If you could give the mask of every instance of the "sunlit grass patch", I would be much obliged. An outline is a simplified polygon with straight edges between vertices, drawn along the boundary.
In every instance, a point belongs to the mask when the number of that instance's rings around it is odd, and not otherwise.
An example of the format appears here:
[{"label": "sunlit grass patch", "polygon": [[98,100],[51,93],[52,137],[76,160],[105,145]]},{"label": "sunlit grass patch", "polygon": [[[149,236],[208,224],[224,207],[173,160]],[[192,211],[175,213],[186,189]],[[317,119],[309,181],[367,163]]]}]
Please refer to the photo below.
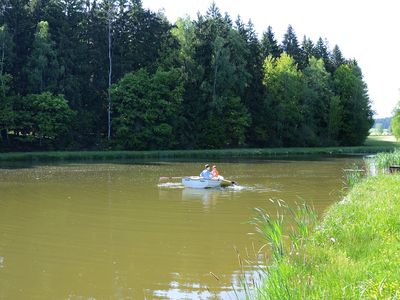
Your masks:
[{"label": "sunlit grass patch", "polygon": [[372,135],[368,136],[364,144],[366,145],[364,146],[389,146],[400,147],[400,142],[396,140],[396,138],[395,137],[391,135],[385,136],[375,136]]}]

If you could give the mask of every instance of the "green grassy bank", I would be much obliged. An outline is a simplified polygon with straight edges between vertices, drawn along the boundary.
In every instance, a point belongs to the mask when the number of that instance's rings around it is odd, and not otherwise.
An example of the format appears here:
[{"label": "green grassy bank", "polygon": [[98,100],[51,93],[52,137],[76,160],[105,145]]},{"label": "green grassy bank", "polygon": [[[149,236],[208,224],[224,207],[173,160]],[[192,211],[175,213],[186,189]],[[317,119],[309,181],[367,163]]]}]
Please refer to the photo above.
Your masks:
[{"label": "green grassy bank", "polygon": [[[264,299],[399,299],[400,291],[400,175],[380,175],[376,177],[369,177],[356,184],[342,201],[333,205],[327,212],[322,221],[309,233],[301,229],[297,235],[295,246],[281,255],[275,256],[273,262],[264,275],[265,280],[256,291],[255,298]],[[307,228],[307,218],[300,218],[300,228]],[[277,235],[271,234],[273,226],[267,227],[266,231],[269,237]],[[268,239],[274,254],[274,244]]]},{"label": "green grassy bank", "polygon": [[208,159],[213,158],[246,157],[268,157],[286,155],[315,155],[319,154],[324,155],[347,154],[370,154],[380,152],[392,151],[395,147],[399,147],[400,143],[394,141],[381,139],[373,137],[368,139],[364,146],[350,147],[309,147],[275,148],[233,149],[211,150],[176,150],[172,151],[168,150],[162,151],[62,151],[7,153],[0,153],[0,161],[55,161],[98,160],[133,159],[153,159],[176,158],[204,158]]},{"label": "green grassy bank", "polygon": [[368,136],[365,142],[365,145],[368,146],[383,146],[390,147],[388,146],[398,147],[400,146],[400,142],[396,140],[396,138],[395,137],[390,135],[386,136],[375,136],[371,135],[369,136]]}]

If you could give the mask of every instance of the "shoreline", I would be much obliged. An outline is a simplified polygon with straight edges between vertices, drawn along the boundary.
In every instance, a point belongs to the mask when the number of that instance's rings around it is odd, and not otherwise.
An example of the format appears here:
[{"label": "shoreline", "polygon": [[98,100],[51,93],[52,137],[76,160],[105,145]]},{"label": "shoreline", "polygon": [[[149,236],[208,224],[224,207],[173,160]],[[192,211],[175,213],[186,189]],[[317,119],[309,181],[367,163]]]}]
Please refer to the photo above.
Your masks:
[{"label": "shoreline", "polygon": [[56,161],[93,160],[97,161],[112,160],[135,159],[168,159],[191,158],[261,158],[276,157],[294,155],[363,155],[374,154],[380,152],[389,152],[394,150],[397,146],[358,146],[354,147],[317,147],[313,148],[307,147],[303,148],[299,147],[287,148],[262,148],[203,150],[172,150],[150,151],[57,151],[35,152],[12,152],[0,153],[0,162]]}]

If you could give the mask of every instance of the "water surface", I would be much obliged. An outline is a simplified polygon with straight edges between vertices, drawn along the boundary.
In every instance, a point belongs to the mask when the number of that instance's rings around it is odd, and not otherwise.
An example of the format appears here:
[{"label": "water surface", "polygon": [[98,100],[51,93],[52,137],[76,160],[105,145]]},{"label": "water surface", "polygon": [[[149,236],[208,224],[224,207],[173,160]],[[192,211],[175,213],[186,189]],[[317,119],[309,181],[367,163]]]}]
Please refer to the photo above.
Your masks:
[{"label": "water surface", "polygon": [[[312,203],[320,214],[333,202],[340,199],[343,188],[342,169],[360,162],[360,158],[302,158],[295,160],[271,160],[217,161],[219,172],[226,177],[239,183],[235,188],[204,190],[185,189],[179,183],[179,179],[158,181],[160,177],[198,175],[205,162],[138,162],[86,164],[61,164],[34,166],[7,165],[0,166],[0,299],[236,299],[234,288],[240,293],[239,282],[242,274],[237,255],[244,257],[253,256],[261,244],[252,225],[246,224],[254,215],[254,207],[262,207],[273,215],[278,207],[268,199],[282,199],[291,206],[302,201]],[[243,267],[250,272],[252,265]]]}]

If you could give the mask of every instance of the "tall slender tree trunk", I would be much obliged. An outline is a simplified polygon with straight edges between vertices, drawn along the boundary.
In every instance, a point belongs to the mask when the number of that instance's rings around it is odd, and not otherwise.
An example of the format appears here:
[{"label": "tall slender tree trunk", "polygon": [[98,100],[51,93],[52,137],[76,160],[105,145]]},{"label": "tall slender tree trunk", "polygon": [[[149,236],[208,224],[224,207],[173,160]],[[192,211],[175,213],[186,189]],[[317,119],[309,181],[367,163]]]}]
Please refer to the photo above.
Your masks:
[{"label": "tall slender tree trunk", "polygon": [[112,70],[112,50],[111,52],[112,47],[111,28],[111,22],[112,22],[111,18],[112,0],[109,1],[108,14],[108,54],[109,62],[108,83],[108,133],[107,137],[109,141],[111,137],[111,90]]},{"label": "tall slender tree trunk", "polygon": [[214,74],[213,90],[213,101],[217,100],[216,99],[216,91],[217,75],[218,67],[216,64]]},{"label": "tall slender tree trunk", "polygon": [[[4,70],[5,50],[5,33],[4,31],[2,42],[1,54],[0,69],[1,92],[4,100],[6,96],[5,89],[5,84],[3,74]],[[9,141],[8,133],[8,129],[6,128],[2,128],[0,131],[2,139],[5,145],[8,145]]]},{"label": "tall slender tree trunk", "polygon": [[220,50],[218,49],[216,54],[215,61],[214,77],[213,84],[213,93],[212,100],[215,101],[216,101],[216,96],[217,98],[216,91],[217,78],[218,70],[218,63],[220,52]]},{"label": "tall slender tree trunk", "polygon": [[2,46],[1,51],[2,49],[1,55],[0,70],[1,82],[3,87],[3,74],[5,54],[5,34],[4,32],[2,42]]}]

